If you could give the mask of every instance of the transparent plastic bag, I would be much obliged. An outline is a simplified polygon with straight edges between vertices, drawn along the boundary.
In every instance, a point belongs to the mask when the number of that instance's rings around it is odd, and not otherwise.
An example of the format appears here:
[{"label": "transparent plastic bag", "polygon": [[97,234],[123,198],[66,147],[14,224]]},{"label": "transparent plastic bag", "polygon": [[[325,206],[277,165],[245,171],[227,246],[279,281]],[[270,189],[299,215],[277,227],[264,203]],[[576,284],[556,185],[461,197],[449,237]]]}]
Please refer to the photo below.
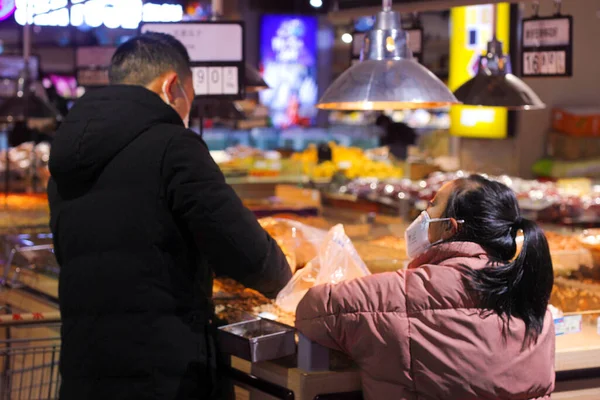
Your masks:
[{"label": "transparent plastic bag", "polygon": [[346,234],[342,225],[336,225],[327,234],[320,244],[317,256],[304,267],[296,272],[293,278],[279,294],[276,299],[277,306],[288,312],[295,312],[298,304],[310,288],[322,284],[330,283],[335,284],[347,280],[370,275],[368,268],[359,256],[350,239]]},{"label": "transparent plastic bag", "polygon": [[273,238],[281,248],[284,253],[293,272],[298,269],[302,268],[317,256],[319,248],[327,236],[327,231],[309,226],[293,220],[276,218],[263,218],[258,221],[261,225]]}]

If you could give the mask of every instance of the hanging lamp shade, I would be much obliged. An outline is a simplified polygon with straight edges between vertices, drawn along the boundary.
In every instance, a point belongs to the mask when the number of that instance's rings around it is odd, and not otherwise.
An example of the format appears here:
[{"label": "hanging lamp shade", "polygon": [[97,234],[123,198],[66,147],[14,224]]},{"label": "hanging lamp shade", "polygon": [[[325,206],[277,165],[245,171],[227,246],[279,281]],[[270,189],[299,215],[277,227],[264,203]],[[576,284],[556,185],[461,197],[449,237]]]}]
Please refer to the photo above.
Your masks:
[{"label": "hanging lamp shade", "polygon": [[0,121],[12,123],[15,122],[22,122],[31,119],[58,119],[58,111],[54,109],[51,105],[47,103],[33,94],[28,95],[30,96],[24,97],[13,96],[0,105]]},{"label": "hanging lamp shade", "polygon": [[225,101],[227,100],[217,101],[195,100],[193,103],[191,115],[192,118],[200,117],[205,118],[217,118],[231,120],[242,120],[246,118],[239,106],[233,101]]},{"label": "hanging lamp shade", "polygon": [[262,77],[258,70],[248,64],[245,65],[246,89],[246,93],[255,93],[264,90],[269,89],[269,87]]},{"label": "hanging lamp shade", "polygon": [[6,122],[10,123],[19,122],[23,122],[32,119],[60,119],[60,114],[56,108],[51,104],[38,97],[30,87],[28,77],[28,72],[24,69],[21,73],[17,85],[17,93],[3,102],[0,106],[0,122]]},{"label": "hanging lamp shade", "polygon": [[360,62],[347,69],[326,91],[316,107],[327,110],[396,110],[401,109],[442,108],[459,102],[445,84],[430,71],[413,59],[412,53],[408,47],[406,32],[402,30],[400,15],[391,10],[391,2],[384,1],[384,10],[377,14],[373,29],[366,34]]},{"label": "hanging lamp shade", "polygon": [[510,60],[508,56],[502,54],[502,43],[494,39],[489,42],[487,54],[480,58],[478,73],[470,80],[465,83],[455,91],[456,97],[466,105],[497,107],[503,107],[512,110],[536,110],[545,108],[546,106],[536,93],[524,82],[510,72]]}]

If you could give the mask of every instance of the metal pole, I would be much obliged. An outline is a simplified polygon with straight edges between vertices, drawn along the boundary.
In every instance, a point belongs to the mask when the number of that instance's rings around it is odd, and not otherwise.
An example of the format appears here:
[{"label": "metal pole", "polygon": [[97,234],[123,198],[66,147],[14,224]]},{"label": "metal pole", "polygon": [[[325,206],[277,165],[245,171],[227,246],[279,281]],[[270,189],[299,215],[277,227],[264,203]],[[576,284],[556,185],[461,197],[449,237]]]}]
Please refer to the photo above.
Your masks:
[{"label": "metal pole", "polygon": [[212,8],[212,20],[215,21],[219,20],[223,15],[223,0],[212,0],[211,6]]},{"label": "metal pole", "polygon": [[383,10],[388,12],[392,10],[392,0],[383,0],[382,2]]},{"label": "metal pole", "polygon": [[498,5],[496,4],[495,3],[492,7],[492,24],[493,24],[492,28],[492,32],[493,34],[492,39],[495,41],[497,38],[497,19]]}]

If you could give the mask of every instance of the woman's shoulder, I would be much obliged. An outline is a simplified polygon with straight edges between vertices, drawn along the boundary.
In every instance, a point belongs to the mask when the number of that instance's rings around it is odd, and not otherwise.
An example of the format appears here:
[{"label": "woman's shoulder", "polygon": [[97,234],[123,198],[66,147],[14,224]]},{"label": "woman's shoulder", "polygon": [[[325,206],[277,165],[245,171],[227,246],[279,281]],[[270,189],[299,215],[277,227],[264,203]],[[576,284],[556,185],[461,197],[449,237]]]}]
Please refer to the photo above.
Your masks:
[{"label": "woman's shoulder", "polygon": [[470,309],[478,307],[474,296],[467,286],[467,281],[465,271],[469,269],[480,269],[488,265],[488,259],[484,257],[462,255],[442,260],[436,263],[413,266],[406,271],[405,282],[408,312],[420,312],[428,310]]}]

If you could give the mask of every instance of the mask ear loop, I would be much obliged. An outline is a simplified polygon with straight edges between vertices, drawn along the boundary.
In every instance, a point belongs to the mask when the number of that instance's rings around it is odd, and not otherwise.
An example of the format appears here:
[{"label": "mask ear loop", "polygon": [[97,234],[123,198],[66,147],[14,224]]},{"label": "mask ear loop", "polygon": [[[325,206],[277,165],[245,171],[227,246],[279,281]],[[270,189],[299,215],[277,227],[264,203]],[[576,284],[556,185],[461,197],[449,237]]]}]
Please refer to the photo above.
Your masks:
[{"label": "mask ear loop", "polygon": [[[450,221],[454,220],[456,222],[457,226],[465,223],[465,220],[456,220],[452,218],[438,218],[434,219],[430,219],[429,222],[429,223],[436,222],[443,222]],[[441,239],[431,244],[431,246],[435,246],[444,242],[444,239]],[[457,231],[458,233],[458,229],[457,227]]]}]

